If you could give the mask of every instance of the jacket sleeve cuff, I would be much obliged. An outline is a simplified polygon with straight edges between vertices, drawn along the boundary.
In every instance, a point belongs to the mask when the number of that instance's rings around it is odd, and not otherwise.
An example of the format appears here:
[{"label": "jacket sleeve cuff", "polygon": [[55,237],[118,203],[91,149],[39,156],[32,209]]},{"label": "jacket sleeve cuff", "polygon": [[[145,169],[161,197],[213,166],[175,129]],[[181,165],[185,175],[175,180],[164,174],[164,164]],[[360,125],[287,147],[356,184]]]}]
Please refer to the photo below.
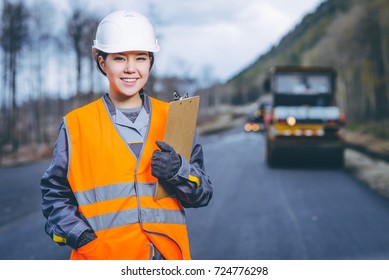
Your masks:
[{"label": "jacket sleeve cuff", "polygon": [[170,184],[174,185],[179,184],[182,180],[182,178],[187,179],[189,176],[190,169],[190,165],[189,163],[184,157],[180,156],[181,158],[181,166],[175,176],[165,181],[168,182]]},{"label": "jacket sleeve cuff", "polygon": [[86,224],[80,223],[72,229],[69,233],[66,243],[68,245],[74,249],[77,249],[77,242],[82,233],[87,230],[90,229]]}]

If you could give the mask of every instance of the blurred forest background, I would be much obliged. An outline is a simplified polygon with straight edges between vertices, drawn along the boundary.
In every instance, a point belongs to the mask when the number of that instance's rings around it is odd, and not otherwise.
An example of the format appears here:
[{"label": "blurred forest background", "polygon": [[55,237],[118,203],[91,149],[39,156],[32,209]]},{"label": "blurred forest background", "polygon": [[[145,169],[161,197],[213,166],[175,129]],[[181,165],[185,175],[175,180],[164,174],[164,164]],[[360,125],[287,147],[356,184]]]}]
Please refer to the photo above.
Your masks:
[{"label": "blurred forest background", "polygon": [[[334,67],[338,73],[336,97],[339,105],[346,115],[349,127],[365,130],[383,138],[389,139],[389,0],[326,0],[313,13],[309,14],[274,46],[245,69],[224,83],[210,83],[205,87],[198,78],[183,74],[179,77],[152,75],[146,89],[158,98],[167,101],[172,100],[172,93],[175,89],[182,93],[189,91],[193,95],[201,95],[199,122],[204,122],[224,112],[226,108],[236,107],[254,103],[264,93],[262,87],[268,69],[274,65],[321,65]],[[26,159],[30,160],[50,157],[62,117],[72,109],[100,97],[107,88],[101,75],[97,70],[90,51],[96,28],[102,16],[84,9],[81,5],[74,5],[66,15],[44,0],[32,0],[27,4],[21,0],[3,0],[1,5],[0,44],[0,166]],[[259,33],[257,38],[253,37],[251,43],[255,44],[261,38]]]}]

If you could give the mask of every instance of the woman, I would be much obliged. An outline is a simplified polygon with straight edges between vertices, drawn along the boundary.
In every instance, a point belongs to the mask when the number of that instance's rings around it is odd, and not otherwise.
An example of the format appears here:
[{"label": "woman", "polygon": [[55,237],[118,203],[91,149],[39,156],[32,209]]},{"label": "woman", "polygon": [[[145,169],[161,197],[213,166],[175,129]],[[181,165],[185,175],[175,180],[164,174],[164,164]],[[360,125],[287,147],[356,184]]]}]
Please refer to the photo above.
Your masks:
[{"label": "woman", "polygon": [[[159,51],[158,43],[152,26],[146,17],[136,12],[120,10],[107,15],[99,24],[92,49],[98,68],[109,80],[109,93],[97,100],[73,111],[65,116],[54,149],[52,163],[41,179],[43,213],[47,220],[46,233],[58,244],[72,246],[71,259],[190,259],[190,251],[185,218],[184,207],[202,207],[208,204],[212,196],[212,185],[204,169],[202,148],[196,134],[190,162],[176,153],[172,147],[162,141],[166,124],[168,104],[153,98],[143,93],[154,59],[154,53]],[[156,185],[158,181],[169,190],[169,196],[158,200],[154,197]]]}]

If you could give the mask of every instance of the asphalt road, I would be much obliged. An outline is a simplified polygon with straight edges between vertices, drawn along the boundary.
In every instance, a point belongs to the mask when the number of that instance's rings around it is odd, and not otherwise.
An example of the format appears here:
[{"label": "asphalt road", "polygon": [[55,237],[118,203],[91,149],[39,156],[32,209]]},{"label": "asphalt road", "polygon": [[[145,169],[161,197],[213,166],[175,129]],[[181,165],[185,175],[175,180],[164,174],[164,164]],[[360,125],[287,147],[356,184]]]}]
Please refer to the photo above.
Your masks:
[{"label": "asphalt road", "polygon": [[[278,259],[282,260],[297,259],[389,259],[389,201],[362,184],[344,170],[325,167],[287,166],[270,169],[264,161],[264,140],[261,134],[245,133],[239,130],[226,133],[204,137],[202,141],[204,147],[206,168],[214,185],[214,196],[208,207],[187,210],[188,227],[193,259]],[[44,234],[44,220],[40,210],[40,198],[39,181],[42,174],[51,162],[43,161],[32,164],[0,170],[0,259],[68,259],[70,249],[55,244]]]}]

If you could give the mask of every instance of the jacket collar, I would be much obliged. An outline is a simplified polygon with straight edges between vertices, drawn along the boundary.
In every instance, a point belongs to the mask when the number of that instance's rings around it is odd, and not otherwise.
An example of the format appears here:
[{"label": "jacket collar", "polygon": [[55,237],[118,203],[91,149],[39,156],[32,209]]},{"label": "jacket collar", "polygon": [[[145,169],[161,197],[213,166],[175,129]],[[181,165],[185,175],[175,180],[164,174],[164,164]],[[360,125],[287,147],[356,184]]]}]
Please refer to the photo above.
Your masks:
[{"label": "jacket collar", "polygon": [[[116,108],[110,98],[107,92],[105,95],[104,93],[103,99],[105,102],[109,111],[110,115],[112,116],[116,115]],[[149,96],[143,93],[141,93],[140,96],[143,101],[143,106],[147,114],[150,114],[151,105]]]}]

